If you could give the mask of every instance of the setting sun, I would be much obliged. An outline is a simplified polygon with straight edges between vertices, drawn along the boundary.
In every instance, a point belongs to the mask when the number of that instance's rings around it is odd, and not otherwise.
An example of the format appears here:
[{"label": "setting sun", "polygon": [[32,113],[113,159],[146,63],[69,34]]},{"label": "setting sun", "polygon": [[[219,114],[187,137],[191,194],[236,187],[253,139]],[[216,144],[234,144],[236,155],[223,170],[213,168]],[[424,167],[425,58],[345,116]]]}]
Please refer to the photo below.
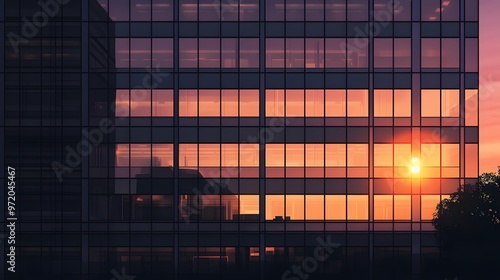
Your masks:
[{"label": "setting sun", "polygon": [[419,174],[420,172],[420,162],[419,158],[413,158],[412,161],[411,168],[412,174]]}]

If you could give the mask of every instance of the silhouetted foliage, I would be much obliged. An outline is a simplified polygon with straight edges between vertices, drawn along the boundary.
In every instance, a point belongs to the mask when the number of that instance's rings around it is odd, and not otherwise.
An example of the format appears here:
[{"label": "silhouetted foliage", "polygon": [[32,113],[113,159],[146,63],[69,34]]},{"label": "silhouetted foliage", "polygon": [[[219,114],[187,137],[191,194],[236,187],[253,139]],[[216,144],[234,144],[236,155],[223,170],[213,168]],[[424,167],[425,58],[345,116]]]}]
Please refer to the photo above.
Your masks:
[{"label": "silhouetted foliage", "polygon": [[448,272],[452,271],[465,277],[499,275],[500,251],[500,171],[499,174],[487,173],[480,176],[478,183],[461,186],[458,191],[452,194],[449,199],[445,199],[437,206],[432,223],[437,230],[443,251],[444,267]]}]

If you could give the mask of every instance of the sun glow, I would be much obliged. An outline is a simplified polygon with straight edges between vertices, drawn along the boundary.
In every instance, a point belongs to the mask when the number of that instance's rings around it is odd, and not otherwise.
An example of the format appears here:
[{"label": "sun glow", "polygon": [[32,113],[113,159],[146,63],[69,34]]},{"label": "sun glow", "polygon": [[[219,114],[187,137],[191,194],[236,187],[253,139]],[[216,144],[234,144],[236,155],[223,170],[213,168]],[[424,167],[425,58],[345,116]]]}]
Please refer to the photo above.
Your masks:
[{"label": "sun glow", "polygon": [[411,169],[412,174],[419,174],[420,172],[420,159],[418,158],[412,158]]}]

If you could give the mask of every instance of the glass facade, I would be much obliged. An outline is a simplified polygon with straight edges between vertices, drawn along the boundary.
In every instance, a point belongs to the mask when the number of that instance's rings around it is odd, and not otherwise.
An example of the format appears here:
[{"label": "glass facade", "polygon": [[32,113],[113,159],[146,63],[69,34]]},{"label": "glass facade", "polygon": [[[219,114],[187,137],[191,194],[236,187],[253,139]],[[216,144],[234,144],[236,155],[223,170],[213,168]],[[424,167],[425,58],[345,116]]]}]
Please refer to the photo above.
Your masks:
[{"label": "glass facade", "polygon": [[[403,278],[426,272],[428,260],[440,255],[430,221],[437,203],[464,183],[473,182],[478,178],[478,0],[181,0],[128,0],[54,1],[54,8],[44,8],[29,1],[2,1],[2,69],[5,158],[3,164],[21,168],[19,197],[28,208],[20,213],[28,235],[38,240],[19,245],[19,255],[30,261],[32,273],[47,273],[49,264],[62,274],[87,275],[89,279],[110,279],[124,267],[129,275],[174,276],[184,280],[215,275],[231,277],[244,272],[247,278],[282,277],[290,267],[315,254],[319,237],[341,245],[337,249],[322,248],[330,256],[314,269],[315,275],[362,279],[377,278],[392,270]],[[27,35],[23,16],[37,21],[36,11],[47,14],[47,24],[40,24],[34,37]],[[59,261],[42,260],[46,257],[61,256]]]}]

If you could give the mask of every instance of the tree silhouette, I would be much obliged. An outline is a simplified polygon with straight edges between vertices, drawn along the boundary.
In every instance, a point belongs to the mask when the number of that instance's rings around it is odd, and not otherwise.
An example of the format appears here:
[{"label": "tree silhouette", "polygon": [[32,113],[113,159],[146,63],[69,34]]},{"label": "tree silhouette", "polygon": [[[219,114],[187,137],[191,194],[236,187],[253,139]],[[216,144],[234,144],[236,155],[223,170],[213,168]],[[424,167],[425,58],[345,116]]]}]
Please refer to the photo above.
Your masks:
[{"label": "tree silhouette", "polygon": [[432,222],[437,231],[443,251],[444,268],[450,273],[465,277],[490,276],[498,277],[500,273],[499,265],[500,261],[500,171],[498,174],[490,173],[482,174],[476,184],[470,184],[462,186],[447,199],[445,199],[438,204]]}]

